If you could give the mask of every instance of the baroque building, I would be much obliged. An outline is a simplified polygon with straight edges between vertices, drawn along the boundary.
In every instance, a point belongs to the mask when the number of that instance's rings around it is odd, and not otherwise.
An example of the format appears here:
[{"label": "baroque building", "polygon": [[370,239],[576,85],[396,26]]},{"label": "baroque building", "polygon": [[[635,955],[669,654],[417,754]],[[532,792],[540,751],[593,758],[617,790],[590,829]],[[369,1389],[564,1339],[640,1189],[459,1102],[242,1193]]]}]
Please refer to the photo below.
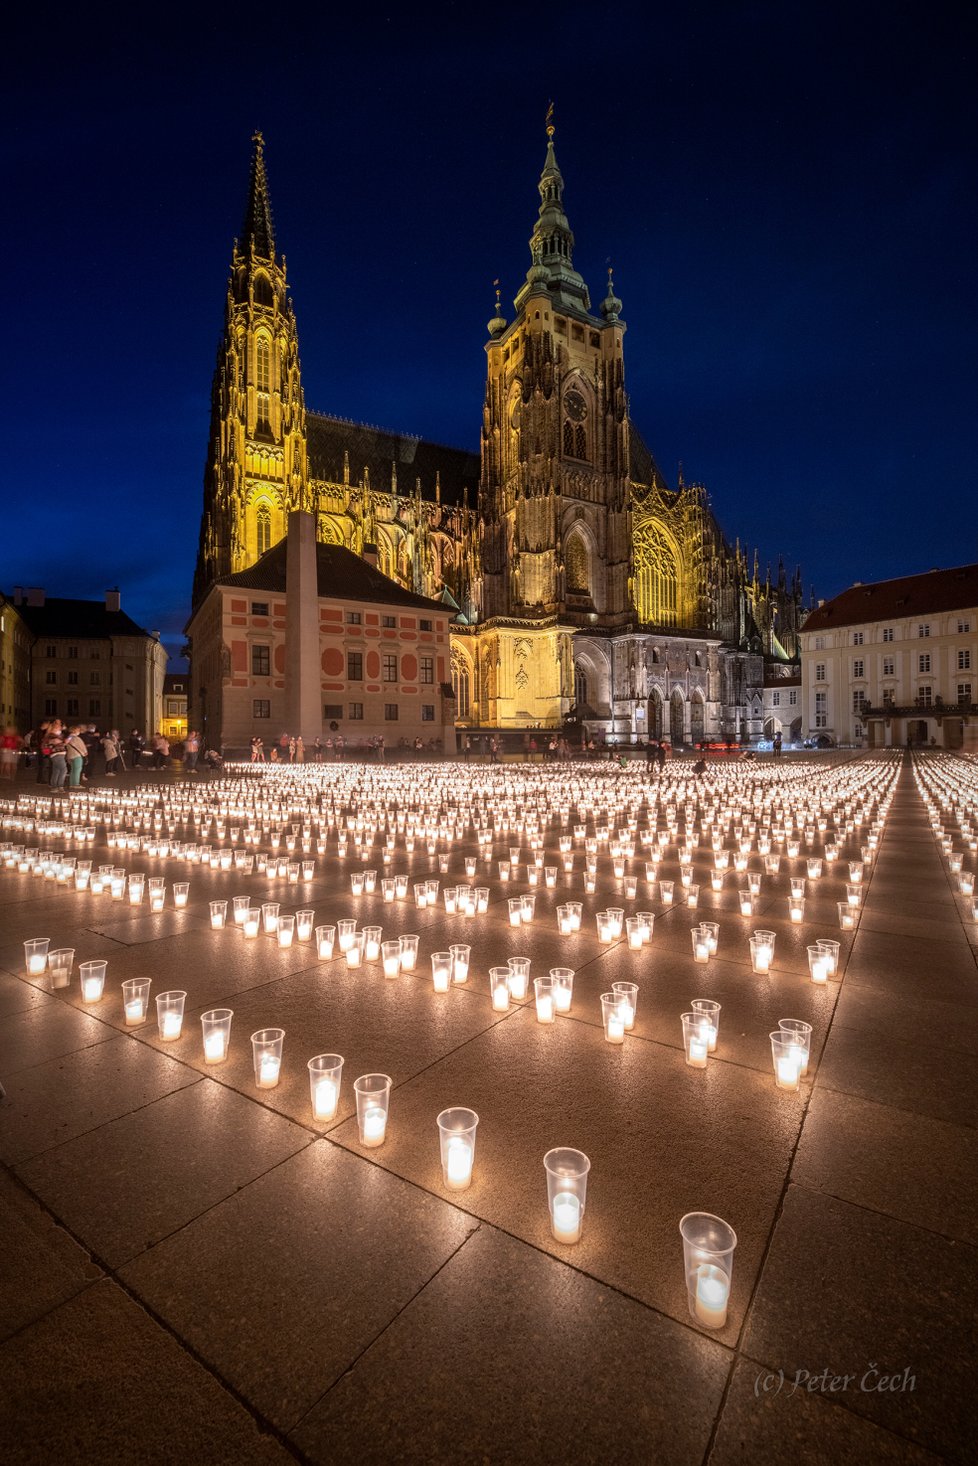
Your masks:
[{"label": "baroque building", "polygon": [[596,311],[573,261],[574,238],[563,206],[564,185],[549,124],[538,214],[530,242],[531,264],[507,322],[498,295],[486,345],[487,371],[479,456],[306,410],[302,389],[296,318],[274,232],[261,135],[256,135],[244,225],[234,246],[215,375],[194,603],[198,607],[212,584],[247,569],[285,536],[289,513],[301,509],[314,515],[318,542],[348,548],[412,594],[440,600],[452,611],[451,672],[457,726],[471,728],[555,727],[577,719],[594,735],[625,743],[651,735],[679,742],[762,734],[764,681],[796,672],[802,614],[800,575],[766,574],[723,535],[702,484],[667,485],[629,414],[624,365],[625,325],[609,271],[607,294]]}]

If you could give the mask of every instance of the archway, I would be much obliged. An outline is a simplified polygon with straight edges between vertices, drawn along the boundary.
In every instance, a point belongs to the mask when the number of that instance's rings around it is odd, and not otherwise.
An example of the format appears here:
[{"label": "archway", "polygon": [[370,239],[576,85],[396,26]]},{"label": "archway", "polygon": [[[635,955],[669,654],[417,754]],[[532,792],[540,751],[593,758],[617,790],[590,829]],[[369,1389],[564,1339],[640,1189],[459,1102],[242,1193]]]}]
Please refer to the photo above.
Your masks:
[{"label": "archway", "polygon": [[703,701],[700,697],[694,696],[690,703],[690,739],[694,744],[704,739],[705,725],[705,709]]},{"label": "archway", "polygon": [[685,743],[685,711],[683,698],[681,692],[677,689],[670,698],[670,738],[673,746]]},{"label": "archway", "polygon": [[648,700],[648,734],[651,739],[661,740],[663,733],[663,703],[661,695],[658,689],[653,689]]}]

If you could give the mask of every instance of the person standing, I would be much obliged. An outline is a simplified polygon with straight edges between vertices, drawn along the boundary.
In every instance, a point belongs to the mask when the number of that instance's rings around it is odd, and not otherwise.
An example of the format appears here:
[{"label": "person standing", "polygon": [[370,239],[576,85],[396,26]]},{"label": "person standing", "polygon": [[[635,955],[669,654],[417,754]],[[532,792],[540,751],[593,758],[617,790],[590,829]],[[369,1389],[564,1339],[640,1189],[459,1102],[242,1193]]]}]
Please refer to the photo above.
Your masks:
[{"label": "person standing", "polygon": [[200,745],[199,733],[195,730],[190,730],[184,743],[184,769],[187,774],[196,774]]},{"label": "person standing", "polygon": [[63,792],[67,778],[67,750],[65,738],[60,721],[51,724],[48,733],[48,745],[50,761],[50,786],[53,792],[59,793]]},{"label": "person standing", "polygon": [[0,737],[0,777],[5,781],[14,781],[16,774],[17,756],[21,741],[12,725],[8,725]]},{"label": "person standing", "polygon": [[50,722],[46,721],[39,724],[37,728],[28,736],[30,745],[35,754],[37,760],[36,783],[47,783],[50,777],[50,752],[48,741]]},{"label": "person standing", "polygon": [[295,740],[294,761],[299,764],[303,764],[305,760],[305,751],[303,738],[298,734]]},{"label": "person standing", "polygon": [[317,736],[312,746],[314,762],[318,764],[323,761],[323,748],[321,736]]},{"label": "person standing", "polygon": [[86,747],[86,756],[82,774],[83,782],[87,782],[95,776],[96,770],[95,764],[100,745],[100,739],[94,725],[89,725],[87,729],[82,732],[81,737]]},{"label": "person standing", "polygon": [[118,772],[119,754],[119,745],[117,741],[117,735],[107,730],[102,739],[102,746],[105,763],[106,777],[116,777]]},{"label": "person standing", "polygon": [[80,726],[74,726],[70,729],[66,744],[66,753],[69,790],[80,789],[82,771],[86,754],[86,746],[81,736]]}]

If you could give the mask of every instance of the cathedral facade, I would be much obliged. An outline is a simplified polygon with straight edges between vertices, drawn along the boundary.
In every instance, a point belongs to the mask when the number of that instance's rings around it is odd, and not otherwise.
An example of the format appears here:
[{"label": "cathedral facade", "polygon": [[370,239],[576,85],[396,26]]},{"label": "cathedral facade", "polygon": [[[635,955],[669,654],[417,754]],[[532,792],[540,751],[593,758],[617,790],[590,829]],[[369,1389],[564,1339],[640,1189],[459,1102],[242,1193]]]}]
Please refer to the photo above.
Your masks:
[{"label": "cathedral facade", "polygon": [[530,243],[531,264],[507,322],[498,299],[488,327],[486,385],[478,455],[307,410],[302,391],[296,318],[274,233],[261,135],[256,135],[244,224],[233,254],[215,374],[194,606],[214,583],[245,570],[283,538],[291,510],[313,513],[319,542],[347,547],[406,590],[441,601],[452,610],[451,677],[457,727],[487,729],[583,724],[591,736],[624,743],[661,735],[678,742],[762,734],[762,685],[796,670],[802,614],[800,576],[766,575],[725,539],[701,484],[667,485],[629,415],[625,386],[624,323],[611,278],[598,310],[573,262],[574,239],[563,206],[563,183],[549,126],[538,214]]}]

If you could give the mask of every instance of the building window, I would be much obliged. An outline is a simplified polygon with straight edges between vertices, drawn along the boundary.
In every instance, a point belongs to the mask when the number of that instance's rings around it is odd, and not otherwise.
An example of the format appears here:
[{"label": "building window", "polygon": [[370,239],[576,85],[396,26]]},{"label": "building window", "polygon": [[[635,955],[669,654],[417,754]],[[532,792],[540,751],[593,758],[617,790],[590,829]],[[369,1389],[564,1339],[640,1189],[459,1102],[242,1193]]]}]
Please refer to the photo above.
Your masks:
[{"label": "building window", "polygon": [[895,658],[891,656],[885,656],[882,660],[882,675],[887,676],[891,676],[895,675]]},{"label": "building window", "polygon": [[673,625],[677,623],[679,611],[679,569],[677,559],[670,542],[657,524],[651,521],[635,536],[636,600],[639,617],[644,624],[659,625]]},{"label": "building window", "polygon": [[434,722],[435,718],[435,705],[421,704],[421,720],[425,722]]},{"label": "building window", "polygon": [[817,651],[825,649],[825,637],[821,635],[815,636],[814,649]]},{"label": "building window", "polygon": [[958,649],[957,658],[957,670],[971,670],[971,650],[966,648],[964,649]]},{"label": "building window", "polygon": [[422,684],[432,685],[434,681],[434,658],[429,656],[422,656],[420,659],[420,675],[419,679]]},{"label": "building window", "polygon": [[854,714],[860,715],[867,701],[865,691],[861,689],[854,689],[852,695],[852,705]]},{"label": "building window", "polygon": [[826,664],[822,663],[817,663],[815,666],[815,681],[826,681]]},{"label": "building window", "polygon": [[564,553],[565,587],[569,595],[590,596],[589,565],[587,547],[582,536],[578,533],[571,533],[565,542]]},{"label": "building window", "polygon": [[44,711],[45,715],[50,716],[56,714],[57,710],[57,702],[53,699],[45,699],[44,704]]},{"label": "building window", "polygon": [[94,671],[90,673],[90,686],[100,686],[100,671]]},{"label": "building window", "polygon": [[[269,508],[263,504],[256,510],[256,549],[259,556],[267,552],[271,547],[271,516]],[[253,614],[258,614],[253,607]]]},{"label": "building window", "polygon": [[46,685],[56,685],[57,681],[57,674],[55,670],[48,669],[45,674],[45,681]]},{"label": "building window", "polygon": [[797,690],[790,690],[788,696],[789,706],[797,706]]},{"label": "building window", "polygon": [[931,670],[931,654],[918,654],[918,673],[929,673]]},{"label": "building window", "polygon": [[855,646],[862,646],[864,643],[864,635],[863,631],[854,631],[852,635],[852,644]]},{"label": "building window", "polygon": [[383,680],[386,682],[397,682],[398,678],[398,659],[396,654],[384,654],[382,659],[383,669]]},{"label": "building window", "polygon": [[99,698],[90,698],[88,705],[89,716],[100,716],[101,712],[101,703]]},{"label": "building window", "polygon": [[930,634],[930,624],[928,623],[918,624],[918,638],[929,638]]},{"label": "building window", "polygon": [[334,705],[328,704],[323,706],[323,718],[329,720],[340,720],[343,716],[343,705]]},{"label": "building window", "polygon": [[932,687],[929,685],[923,685],[918,688],[917,701],[920,706],[929,707],[932,705]]},{"label": "building window", "polygon": [[345,623],[348,625],[360,625],[362,620],[361,613],[357,611],[347,611],[345,615]]},{"label": "building window", "polygon": [[771,700],[771,705],[774,707],[780,707],[780,691],[774,691]]},{"label": "building window", "polygon": [[79,652],[78,645],[68,646],[67,651],[67,655],[69,659],[78,659]]},{"label": "building window", "polygon": [[349,652],[347,655],[347,680],[354,681],[363,681],[363,656],[361,652]]},{"label": "building window", "polygon": [[823,728],[827,727],[827,692],[818,692],[815,696],[815,724],[816,728]]},{"label": "building window", "polygon": [[894,628],[890,627],[883,628],[882,637],[883,643],[889,643],[894,641]]},{"label": "building window", "polygon": [[352,721],[361,721],[364,717],[364,713],[363,704],[358,702],[353,702],[349,704],[349,719]]},{"label": "building window", "polygon": [[253,702],[253,718],[257,720],[270,719],[270,701],[265,699],[255,699]]},{"label": "building window", "polygon": [[398,704],[394,703],[386,703],[384,716],[386,721],[398,721]]},{"label": "building window", "polygon": [[468,718],[470,707],[470,678],[467,666],[460,658],[458,661],[453,660],[451,672],[452,687],[455,697],[455,714],[457,718],[462,719]]},{"label": "building window", "polygon": [[46,656],[49,658],[55,658],[57,655],[57,647],[53,644],[48,644],[46,647]]},{"label": "building window", "polygon": [[79,678],[77,670],[69,670],[67,674],[67,684],[70,686],[77,686]]},{"label": "building window", "polygon": [[419,627],[421,631],[433,631],[433,623],[431,619],[425,618],[421,618],[419,622]]},{"label": "building window", "polygon": [[269,613],[269,607],[268,603],[253,602],[251,605],[251,616],[267,617]]},{"label": "building window", "polygon": [[256,644],[251,647],[252,676],[266,677],[270,675],[270,645]]},{"label": "building window", "polygon": [[396,627],[396,617],[391,615],[383,615],[381,618],[381,624],[383,628],[391,629]]},{"label": "building window", "polygon": [[958,634],[970,634],[971,628],[971,624],[969,620],[959,619],[957,622],[957,630]]},{"label": "building window", "polygon": [[852,666],[852,674],[854,678],[863,678],[865,675],[863,659],[854,659]]},{"label": "building window", "polygon": [[957,700],[959,704],[970,704],[972,695],[972,684],[969,682],[965,683],[959,683],[957,686]]},{"label": "building window", "polygon": [[70,717],[79,715],[79,698],[69,698],[66,702],[66,715]]}]

